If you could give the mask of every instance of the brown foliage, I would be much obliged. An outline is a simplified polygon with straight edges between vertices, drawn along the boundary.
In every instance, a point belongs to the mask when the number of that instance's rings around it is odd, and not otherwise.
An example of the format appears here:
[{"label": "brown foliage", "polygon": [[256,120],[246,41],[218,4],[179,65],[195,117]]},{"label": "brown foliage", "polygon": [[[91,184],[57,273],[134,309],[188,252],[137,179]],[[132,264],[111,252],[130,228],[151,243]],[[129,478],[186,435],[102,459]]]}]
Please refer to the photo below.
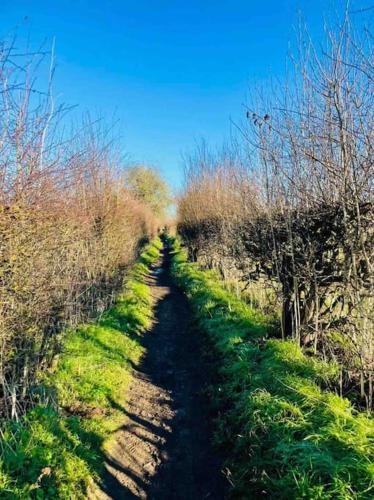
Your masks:
[{"label": "brown foliage", "polygon": [[124,177],[113,166],[114,162],[109,145],[103,141],[101,132],[86,123],[74,140],[64,140],[57,134],[59,117],[64,113],[62,107],[56,111],[50,89],[44,94],[38,94],[31,86],[33,66],[30,61],[15,66],[12,61],[13,47],[3,45],[1,55],[0,81],[2,85],[0,92],[0,385],[0,414],[15,418],[38,396],[33,391],[40,371],[51,365],[61,350],[64,329],[102,311],[109,306],[121,286],[124,270],[136,257],[141,241],[157,231],[157,222],[147,205],[134,198],[125,186]]}]

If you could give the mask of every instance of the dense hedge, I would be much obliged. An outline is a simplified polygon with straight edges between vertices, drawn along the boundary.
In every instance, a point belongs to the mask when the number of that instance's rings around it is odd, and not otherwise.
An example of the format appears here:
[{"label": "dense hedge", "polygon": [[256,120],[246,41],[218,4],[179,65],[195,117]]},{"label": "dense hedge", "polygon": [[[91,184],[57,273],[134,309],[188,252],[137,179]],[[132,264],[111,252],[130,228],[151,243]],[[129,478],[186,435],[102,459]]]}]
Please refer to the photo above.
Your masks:
[{"label": "dense hedge", "polygon": [[271,339],[271,320],[225,290],[214,273],[202,270],[195,264],[187,263],[186,254],[180,248],[178,241],[170,240],[173,249],[172,272],[176,281],[188,296],[200,326],[207,335],[219,360],[219,380],[212,391],[218,412],[215,440],[226,449],[228,473],[233,484],[233,496],[242,499],[263,497],[278,498],[339,499],[372,499],[374,492],[374,466],[372,462],[374,447],[374,423],[368,413],[354,411],[349,401],[323,389],[324,383],[336,377],[337,368],[334,364],[321,362],[306,356],[296,342]]},{"label": "dense hedge", "polygon": [[6,422],[2,428],[2,446],[0,450],[0,498],[18,499],[37,498],[59,498],[63,499],[86,498],[86,491],[93,478],[97,478],[103,465],[102,446],[124,416],[118,409],[123,403],[123,399],[131,374],[131,365],[138,362],[142,353],[141,334],[149,327],[152,313],[152,301],[149,288],[143,281],[152,264],[159,258],[161,242],[157,239],[145,249],[127,279],[123,292],[118,298],[116,304],[95,323],[82,325],[69,335],[56,371],[47,375],[40,385],[39,390],[50,395],[51,404],[36,407],[18,422]]}]

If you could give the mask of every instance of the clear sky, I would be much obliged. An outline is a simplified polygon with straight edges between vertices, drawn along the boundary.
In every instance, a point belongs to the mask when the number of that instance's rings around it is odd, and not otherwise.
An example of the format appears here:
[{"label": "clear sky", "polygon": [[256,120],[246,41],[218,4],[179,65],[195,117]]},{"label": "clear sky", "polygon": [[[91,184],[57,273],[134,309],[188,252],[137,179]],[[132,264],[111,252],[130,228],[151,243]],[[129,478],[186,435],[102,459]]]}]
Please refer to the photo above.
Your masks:
[{"label": "clear sky", "polygon": [[[54,87],[59,99],[67,104],[79,104],[78,110],[106,116],[110,119],[114,114],[120,121],[122,133],[122,148],[133,161],[145,162],[159,167],[174,188],[181,183],[181,153],[190,150],[196,141],[203,137],[213,144],[218,144],[230,135],[230,119],[237,120],[244,115],[243,105],[248,88],[272,75],[281,77],[289,42],[295,41],[294,32],[300,10],[310,27],[311,33],[318,38],[322,33],[324,15],[330,17],[343,3],[339,0],[192,0],[188,1],[146,0],[129,1],[125,0],[0,0],[0,37],[18,32],[20,44],[29,36],[34,47],[44,40],[49,43],[55,36],[57,69]],[[366,7],[370,0],[357,0],[351,4],[356,8]]]}]

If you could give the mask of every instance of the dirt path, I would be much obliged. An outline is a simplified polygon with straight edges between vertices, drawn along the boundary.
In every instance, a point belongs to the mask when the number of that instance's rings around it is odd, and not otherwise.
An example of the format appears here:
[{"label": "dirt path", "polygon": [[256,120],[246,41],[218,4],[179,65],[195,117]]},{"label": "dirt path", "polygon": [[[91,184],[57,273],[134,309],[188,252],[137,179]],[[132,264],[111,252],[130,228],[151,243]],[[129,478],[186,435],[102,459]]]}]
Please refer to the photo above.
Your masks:
[{"label": "dirt path", "polygon": [[134,374],[124,410],[128,418],[125,425],[116,432],[110,452],[106,459],[107,472],[101,489],[91,498],[111,499],[198,500],[202,499],[223,500],[224,481],[220,472],[220,463],[210,445],[209,417],[205,399],[202,393],[207,379],[207,368],[198,349],[197,332],[191,327],[189,308],[185,297],[171,285],[168,268],[168,256],[164,254],[162,266],[155,271],[149,282],[155,299],[155,322],[151,331],[145,335],[146,354],[140,367]]}]

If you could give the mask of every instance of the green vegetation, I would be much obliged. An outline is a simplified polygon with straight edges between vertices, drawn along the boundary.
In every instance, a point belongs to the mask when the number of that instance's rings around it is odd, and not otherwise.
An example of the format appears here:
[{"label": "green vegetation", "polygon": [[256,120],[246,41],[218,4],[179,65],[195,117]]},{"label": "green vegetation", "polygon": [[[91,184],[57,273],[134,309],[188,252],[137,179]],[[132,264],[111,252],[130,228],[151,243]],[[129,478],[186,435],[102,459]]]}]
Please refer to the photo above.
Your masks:
[{"label": "green vegetation", "polygon": [[129,169],[126,176],[127,185],[134,196],[150,207],[157,216],[161,217],[165,216],[166,209],[170,205],[171,199],[168,185],[166,183],[155,169],[145,166],[136,166]]},{"label": "green vegetation", "polygon": [[374,465],[372,461],[374,448],[374,425],[370,414],[354,410],[349,401],[322,388],[338,375],[335,364],[322,362],[306,356],[296,342],[272,339],[272,318],[250,307],[224,288],[214,273],[202,270],[195,264],[189,263],[178,241],[170,238],[169,242],[173,250],[172,273],[179,286],[186,292],[200,326],[207,336],[218,359],[219,380],[212,390],[213,400],[217,408],[216,443],[228,451],[227,466],[234,496],[241,499],[263,497],[301,499],[368,499],[374,496]]},{"label": "green vegetation", "polygon": [[138,363],[142,354],[141,335],[150,325],[152,313],[152,300],[149,288],[143,281],[151,266],[160,257],[161,241],[157,238],[142,254],[129,276],[122,293],[114,306],[95,323],[82,325],[68,335],[65,347],[56,371],[45,376],[37,390],[50,393],[51,404],[38,406],[29,411],[19,422],[9,421],[3,425],[0,461],[0,497],[9,499],[44,498],[86,498],[86,491],[93,478],[98,478],[103,465],[102,449],[106,440],[124,418],[121,408],[131,374],[131,366]]}]

